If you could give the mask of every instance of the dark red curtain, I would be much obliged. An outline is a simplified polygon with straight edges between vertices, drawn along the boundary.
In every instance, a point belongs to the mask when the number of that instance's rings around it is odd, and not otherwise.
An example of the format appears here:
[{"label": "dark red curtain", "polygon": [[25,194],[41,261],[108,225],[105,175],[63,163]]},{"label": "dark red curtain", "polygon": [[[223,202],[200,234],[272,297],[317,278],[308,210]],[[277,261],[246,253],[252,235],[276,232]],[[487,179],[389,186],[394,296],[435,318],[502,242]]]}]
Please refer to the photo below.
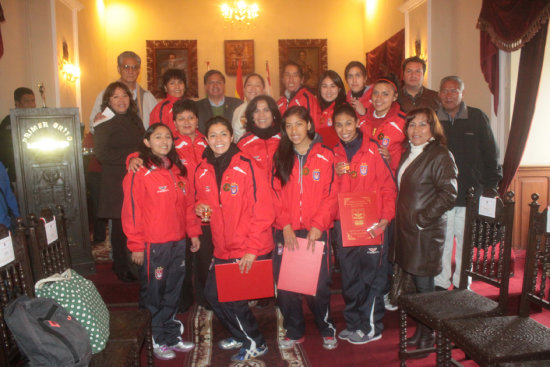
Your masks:
[{"label": "dark red curtain", "polygon": [[521,50],[518,78],[510,132],[503,165],[503,178],[499,186],[500,195],[504,195],[512,181],[519,166],[524,150],[528,136],[535,108],[543,62],[548,26],[546,23],[540,30]]},{"label": "dark red curtain", "polygon": [[521,52],[516,93],[510,133],[503,166],[503,179],[498,188],[503,196],[510,184],[516,172],[522,157],[529,132],[535,107],[543,61],[548,26],[547,22],[550,15],[550,0],[483,0],[482,7],[477,26],[480,30],[480,63],[483,74],[495,99],[494,109],[496,114],[498,107],[499,87],[498,82],[499,76],[498,49],[510,52],[522,48]]},{"label": "dark red curtain", "polygon": [[550,12],[550,0],[483,0],[482,7],[477,25],[480,30],[480,59],[481,69],[485,79],[494,98],[494,113],[498,112],[499,86],[499,74],[498,49],[510,52],[519,49],[531,39],[548,19]]},{"label": "dark red curtain", "polygon": [[383,43],[372,50],[366,53],[366,64],[368,80],[369,84],[381,77],[393,73],[397,76],[398,80],[401,80],[401,64],[404,58],[404,39],[405,31],[402,29]]}]

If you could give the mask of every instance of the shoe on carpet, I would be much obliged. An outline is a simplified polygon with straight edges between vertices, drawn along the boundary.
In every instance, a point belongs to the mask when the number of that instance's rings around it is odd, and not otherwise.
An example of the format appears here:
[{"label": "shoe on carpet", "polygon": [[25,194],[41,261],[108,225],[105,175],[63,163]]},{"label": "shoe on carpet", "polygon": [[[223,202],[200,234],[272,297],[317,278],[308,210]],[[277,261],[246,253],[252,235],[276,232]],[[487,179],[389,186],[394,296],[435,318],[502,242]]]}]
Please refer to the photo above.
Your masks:
[{"label": "shoe on carpet", "polygon": [[306,338],[302,337],[298,339],[291,339],[285,336],[285,337],[279,340],[279,345],[281,349],[290,349],[294,347],[297,344],[303,343],[305,339]]},{"label": "shoe on carpet", "polygon": [[325,336],[327,337],[323,337],[323,348],[327,350],[331,350],[336,349],[338,345],[337,338],[333,336]]},{"label": "shoe on carpet", "polygon": [[375,335],[371,336],[367,334],[366,334],[361,330],[357,330],[347,339],[350,343],[355,344],[364,344],[381,339],[382,338],[382,334]]},{"label": "shoe on carpet", "polygon": [[384,305],[386,310],[389,311],[395,311],[399,308],[397,306],[392,304],[390,298],[389,293],[388,293],[384,295]]},{"label": "shoe on carpet", "polygon": [[218,342],[218,346],[222,349],[225,350],[229,350],[238,349],[242,347],[243,343],[239,341],[232,337],[229,337]]},{"label": "shoe on carpet", "polygon": [[349,337],[355,332],[345,328],[347,329],[342,330],[338,335],[338,338],[342,340],[349,340]]},{"label": "shoe on carpet", "polygon": [[161,345],[157,347],[154,347],[153,352],[155,357],[162,360],[167,360],[174,359],[176,356],[175,352],[165,345]]},{"label": "shoe on carpet", "polygon": [[168,347],[170,349],[176,352],[187,352],[193,349],[195,345],[193,342],[180,340],[177,344]]},{"label": "shoe on carpet", "polygon": [[231,361],[237,362],[241,361],[245,361],[265,355],[268,351],[268,348],[265,344],[261,346],[253,349],[249,349],[242,347],[237,354],[236,354],[231,357]]}]

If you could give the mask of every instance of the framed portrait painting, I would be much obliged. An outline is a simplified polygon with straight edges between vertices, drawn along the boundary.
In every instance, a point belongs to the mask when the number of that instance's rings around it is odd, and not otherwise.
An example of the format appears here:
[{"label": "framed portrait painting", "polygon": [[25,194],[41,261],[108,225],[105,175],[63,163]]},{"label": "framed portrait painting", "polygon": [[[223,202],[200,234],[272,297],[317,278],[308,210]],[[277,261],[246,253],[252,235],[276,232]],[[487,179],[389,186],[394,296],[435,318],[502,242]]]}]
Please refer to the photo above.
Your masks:
[{"label": "framed portrait painting", "polygon": [[146,40],[147,64],[147,73],[148,89],[154,94],[156,98],[164,98],[164,92],[162,82],[162,75],[166,70],[174,68],[183,70],[186,76],[187,81],[185,97],[191,97],[198,98],[198,77],[197,54],[197,40]]},{"label": "framed portrait painting", "polygon": [[237,74],[238,60],[242,60],[242,70],[243,76],[251,73],[255,71],[254,60],[254,40],[225,40],[224,44],[225,74],[233,77]]},{"label": "framed portrait painting", "polygon": [[[288,39],[284,40],[279,40],[279,73],[282,78],[284,65],[289,61],[294,61],[302,67],[304,76],[303,85],[315,94],[316,92],[319,78],[323,72],[327,70],[328,66],[327,47],[327,39]],[[280,85],[280,93],[284,93],[284,86],[281,80]]]}]

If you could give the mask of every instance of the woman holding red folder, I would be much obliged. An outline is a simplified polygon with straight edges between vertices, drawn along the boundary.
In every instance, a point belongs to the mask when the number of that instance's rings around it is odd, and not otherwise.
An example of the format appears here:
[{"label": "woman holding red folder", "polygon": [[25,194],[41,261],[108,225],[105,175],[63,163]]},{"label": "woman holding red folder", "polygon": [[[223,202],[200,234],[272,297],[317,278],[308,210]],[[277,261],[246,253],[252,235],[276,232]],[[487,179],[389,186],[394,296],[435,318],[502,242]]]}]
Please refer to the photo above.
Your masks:
[{"label": "woman holding red folder", "polygon": [[[281,142],[273,158],[274,177],[272,181],[274,192],[276,216],[275,225],[275,238],[277,245],[277,251],[274,257],[277,264],[274,271],[278,277],[283,251],[293,251],[297,244],[297,237],[307,238],[308,247],[315,251],[323,251],[323,258],[318,281],[316,296],[305,296],[323,338],[323,347],[328,350],[337,348],[336,331],[330,316],[330,253],[328,245],[328,231],[332,225],[336,209],[337,199],[334,184],[334,157],[332,151],[320,143],[320,137],[316,135],[313,121],[307,110],[301,106],[293,106],[286,111],[283,117]],[[305,323],[302,308],[302,294],[278,289],[278,303],[284,318],[284,326],[287,331],[286,336],[278,342],[281,348],[288,349],[304,341]],[[315,248],[315,241],[324,241],[324,248]]]},{"label": "woman holding red folder", "polygon": [[256,164],[255,160],[239,150],[233,142],[233,132],[231,123],[221,116],[217,116],[206,122],[206,137],[209,146],[205,150],[202,160],[195,171],[196,213],[205,220],[210,220],[214,252],[213,264],[208,275],[204,292],[206,299],[226,329],[231,333],[232,337],[222,340],[218,344],[221,349],[240,349],[238,353],[232,356],[231,360],[236,362],[249,360],[266,354],[268,349],[264,339],[260,332],[255,318],[248,306],[248,301],[220,302],[218,296],[215,264],[238,263],[241,272],[248,272],[255,261],[270,258],[273,245],[271,229],[274,218],[272,199],[267,180],[267,174]]},{"label": "woman holding red folder", "polygon": [[375,210],[378,223],[368,229],[372,237],[380,236],[380,244],[348,247],[343,247],[341,226],[339,219],[335,223],[335,231],[337,238],[340,265],[342,277],[342,289],[346,306],[344,312],[347,327],[338,334],[339,339],[346,340],[353,344],[365,344],[381,338],[383,329],[382,319],[384,314],[383,288],[387,282],[387,274],[386,267],[382,266],[383,252],[388,251],[388,233],[387,226],[395,215],[396,188],[389,165],[385,162],[378,150],[379,143],[371,137],[369,129],[358,129],[357,118],[353,107],[344,103],[336,108],[333,116],[334,128],[341,142],[334,147],[337,189],[339,193],[374,193],[378,199]]}]

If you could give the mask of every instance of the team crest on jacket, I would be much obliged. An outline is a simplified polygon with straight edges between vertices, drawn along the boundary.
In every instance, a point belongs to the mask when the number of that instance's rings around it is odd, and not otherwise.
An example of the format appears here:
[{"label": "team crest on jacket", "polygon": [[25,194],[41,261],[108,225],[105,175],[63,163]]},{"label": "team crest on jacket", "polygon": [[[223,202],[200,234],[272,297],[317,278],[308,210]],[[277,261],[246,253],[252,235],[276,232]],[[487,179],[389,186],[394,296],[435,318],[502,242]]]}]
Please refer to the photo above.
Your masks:
[{"label": "team crest on jacket", "polygon": [[163,269],[164,271],[163,267],[157,267],[155,270],[155,277],[157,280],[161,280],[163,277]]},{"label": "team crest on jacket", "polygon": [[382,146],[386,147],[389,146],[390,142],[390,139],[387,137],[383,137],[382,141],[381,145],[382,143]]},{"label": "team crest on jacket", "polygon": [[238,184],[234,183],[232,183],[230,188],[231,192],[231,193],[234,197],[238,192]]},{"label": "team crest on jacket", "polygon": [[384,139],[384,134],[381,132],[378,136],[378,140],[381,141]]},{"label": "team crest on jacket", "polygon": [[178,181],[178,185],[177,183],[179,190],[180,188],[185,195],[186,191],[185,182],[181,181]]},{"label": "team crest on jacket", "polygon": [[351,178],[356,178],[357,176],[357,171],[353,170],[355,171],[351,171],[350,174]]},{"label": "team crest on jacket", "polygon": [[228,191],[230,190],[231,186],[229,183],[225,183],[222,188],[223,188],[223,190],[227,192]]},{"label": "team crest on jacket", "polygon": [[309,168],[307,167],[303,167],[302,171],[302,175],[308,175],[309,173]]},{"label": "team crest on jacket", "polygon": [[314,169],[312,173],[312,177],[314,181],[319,181],[320,179],[320,177],[321,173],[319,169]]},{"label": "team crest on jacket", "polygon": [[360,168],[360,173],[362,176],[366,176],[368,171],[368,165],[361,165]]}]

